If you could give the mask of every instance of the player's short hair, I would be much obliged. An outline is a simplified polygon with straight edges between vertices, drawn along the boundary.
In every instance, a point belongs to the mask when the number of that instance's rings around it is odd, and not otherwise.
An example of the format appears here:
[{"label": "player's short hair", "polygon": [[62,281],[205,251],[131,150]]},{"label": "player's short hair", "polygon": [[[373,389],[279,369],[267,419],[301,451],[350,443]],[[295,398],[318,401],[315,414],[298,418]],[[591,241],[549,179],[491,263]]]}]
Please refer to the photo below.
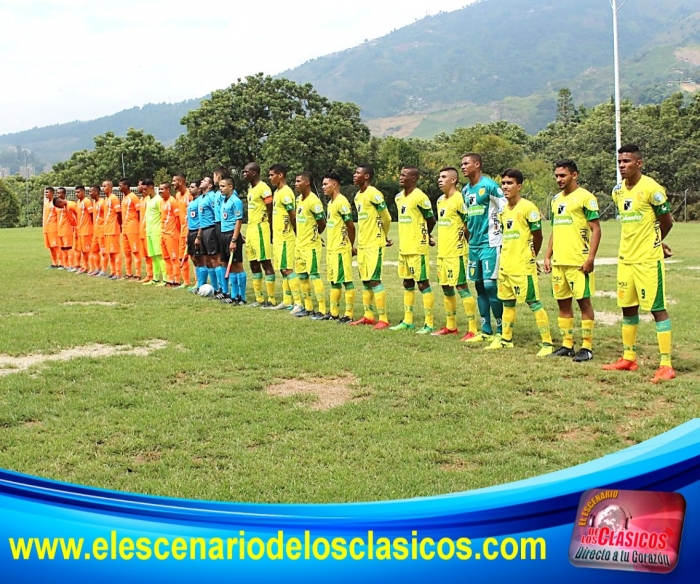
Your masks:
[{"label": "player's short hair", "polygon": [[268,172],[273,172],[277,174],[280,174],[286,177],[287,173],[287,167],[282,164],[273,164],[273,165],[269,167]]},{"label": "player's short hair", "polygon": [[440,173],[445,172],[454,172],[458,177],[458,172],[456,168],[449,166],[451,167],[444,167],[439,170]]},{"label": "player's short hair", "polygon": [[220,166],[215,167],[212,173],[213,174],[218,174],[223,178],[228,178],[231,176],[228,168],[224,166],[220,165]]},{"label": "player's short hair", "polygon": [[356,167],[360,169],[369,176],[370,180],[372,180],[374,176],[374,169],[372,165],[368,164],[361,164]]},{"label": "player's short hair", "polygon": [[311,185],[313,179],[311,173],[307,171],[303,171],[297,174],[298,177],[302,177],[308,181]]},{"label": "player's short hair", "polygon": [[330,171],[323,176],[323,179],[327,179],[336,181],[339,185],[341,183],[341,179],[340,175],[336,172],[334,171]]},{"label": "player's short hair", "polygon": [[47,186],[46,188],[45,186],[45,190],[52,192],[52,193],[55,192],[54,188],[50,186]]},{"label": "player's short hair", "polygon": [[629,153],[634,154],[640,158],[642,157],[642,153],[640,147],[635,144],[628,144],[621,146],[618,150],[618,154]]},{"label": "player's short hair", "polygon": [[56,190],[60,193],[66,194],[66,189],[64,187],[60,187]]},{"label": "player's short hair", "polygon": [[559,168],[564,168],[568,170],[572,173],[578,173],[578,169],[577,165],[573,160],[569,159],[562,159],[556,161],[554,165],[554,169]]},{"label": "player's short hair", "polygon": [[250,162],[245,166],[250,168],[250,170],[258,174],[260,174],[261,170],[259,163],[255,162]]},{"label": "player's short hair", "polygon": [[416,178],[420,178],[420,171],[417,167],[413,166],[404,166],[403,169],[408,171],[412,174],[415,175]]},{"label": "player's short hair", "polygon": [[168,190],[170,190],[170,183],[164,181],[159,184],[159,188],[164,188]]},{"label": "player's short hair", "polygon": [[201,184],[201,180],[200,179],[196,179],[196,180],[191,181],[191,183],[195,184],[196,187],[199,188]]},{"label": "player's short hair", "polygon": [[97,185],[93,185],[89,188],[94,189],[96,189],[99,194],[101,191],[101,186]]},{"label": "player's short hair", "polygon": [[154,182],[153,179],[147,178],[148,179],[143,179],[141,182],[143,186],[154,186]]},{"label": "player's short hair", "polygon": [[220,179],[220,185],[222,181],[233,186],[234,184],[233,179],[230,177],[222,177],[221,181]]},{"label": "player's short hair", "polygon": [[186,182],[186,176],[182,173],[175,173],[173,176],[173,178],[179,178],[183,180],[183,182]]},{"label": "player's short hair", "polygon": [[523,174],[520,170],[513,168],[506,168],[501,174],[501,178],[507,177],[515,179],[517,184],[523,184],[524,180]]},{"label": "player's short hair", "polygon": [[128,187],[130,188],[131,186],[130,180],[126,178],[122,178],[118,181],[120,185],[121,184],[125,184]]},{"label": "player's short hair", "polygon": [[103,183],[107,183],[111,186],[113,187],[114,186],[112,181],[110,180],[104,180]]},{"label": "player's short hair", "polygon": [[480,167],[483,166],[483,160],[480,154],[479,154],[475,152],[466,152],[462,157],[462,159],[466,158],[470,158],[472,159],[479,164]]},{"label": "player's short hair", "polygon": [[77,185],[75,188],[76,191],[80,190],[85,191],[85,186],[81,184],[82,185]]}]

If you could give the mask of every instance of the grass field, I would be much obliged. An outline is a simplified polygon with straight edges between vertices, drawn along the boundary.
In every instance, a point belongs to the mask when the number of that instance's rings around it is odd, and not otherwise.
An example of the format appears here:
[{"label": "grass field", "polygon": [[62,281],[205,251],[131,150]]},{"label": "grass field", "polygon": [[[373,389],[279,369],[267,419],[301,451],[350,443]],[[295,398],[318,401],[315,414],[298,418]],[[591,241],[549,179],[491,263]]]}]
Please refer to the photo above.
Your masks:
[{"label": "grass field", "polygon": [[[536,360],[537,334],[530,312],[519,307],[514,350],[495,355],[466,347],[455,338],[435,338],[295,319],[284,313],[230,307],[177,290],[158,289],[44,269],[49,262],[39,229],[1,230],[0,359],[7,363],[0,373],[0,467],[55,479],[120,490],[190,498],[270,502],[324,502],[374,500],[441,494],[498,484],[565,468],[636,444],[697,416],[700,411],[700,303],[699,225],[677,223],[668,240],[675,253],[667,272],[677,380],[659,387],[650,383],[658,359],[654,325],[643,321],[639,334],[640,371],[615,374],[602,371],[599,366],[620,356],[619,324],[596,327],[595,362],[577,365],[564,360]],[[313,395],[272,395],[266,390],[285,381],[298,389],[327,385],[335,378],[332,394],[343,404],[324,410]],[[384,271],[392,324],[402,317],[402,294],[394,265]],[[604,223],[601,257],[614,258],[619,232],[617,223]],[[601,265],[596,269],[598,291],[615,291],[615,265]],[[593,302],[602,319],[617,316],[614,298],[603,296]],[[556,313],[548,276],[541,276],[541,290],[555,330]],[[35,355],[34,364],[20,372],[21,360],[8,364],[7,356]],[[442,295],[436,286],[436,325],[443,326]],[[49,355],[69,358],[71,348],[83,357],[39,363]],[[108,356],[114,345],[130,345],[132,350]],[[417,297],[416,322],[422,325],[422,307]],[[387,261],[396,261],[396,247],[388,249]]]}]

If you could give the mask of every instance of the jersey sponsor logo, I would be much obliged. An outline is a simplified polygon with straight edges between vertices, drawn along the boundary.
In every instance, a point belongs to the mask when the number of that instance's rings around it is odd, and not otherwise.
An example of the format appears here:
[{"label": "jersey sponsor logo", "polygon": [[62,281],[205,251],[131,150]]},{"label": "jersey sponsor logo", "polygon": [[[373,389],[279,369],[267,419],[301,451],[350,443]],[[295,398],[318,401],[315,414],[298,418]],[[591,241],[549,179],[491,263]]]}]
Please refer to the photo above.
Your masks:
[{"label": "jersey sponsor logo", "polygon": [[557,216],[553,218],[553,226],[568,225],[572,225],[573,223],[573,218],[570,216]]},{"label": "jersey sponsor logo", "polygon": [[620,218],[621,223],[637,223],[642,221],[643,217],[641,213],[636,212],[632,211],[633,212],[621,213]]},{"label": "jersey sponsor logo", "polygon": [[484,206],[470,206],[467,213],[469,217],[478,216],[484,215],[485,211],[486,210]]},{"label": "jersey sponsor logo", "polygon": [[365,221],[369,219],[369,215],[368,213],[358,212],[358,222],[363,221]]},{"label": "jersey sponsor logo", "polygon": [[503,237],[506,240],[515,240],[520,239],[521,235],[519,231],[508,231],[504,232]]},{"label": "jersey sponsor logo", "polygon": [[442,219],[438,221],[438,226],[441,227],[448,227],[452,225],[452,223],[450,219]]},{"label": "jersey sponsor logo", "polygon": [[412,223],[412,218],[409,216],[400,216],[398,222],[401,224],[408,224]]}]

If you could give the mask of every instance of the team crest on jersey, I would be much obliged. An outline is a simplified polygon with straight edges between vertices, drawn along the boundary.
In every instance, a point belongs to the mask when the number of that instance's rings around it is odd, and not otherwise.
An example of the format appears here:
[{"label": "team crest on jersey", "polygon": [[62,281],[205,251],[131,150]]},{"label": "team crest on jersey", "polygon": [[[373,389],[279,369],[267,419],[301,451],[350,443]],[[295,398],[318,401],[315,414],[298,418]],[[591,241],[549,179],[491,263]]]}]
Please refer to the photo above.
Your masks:
[{"label": "team crest on jersey", "polygon": [[597,200],[593,199],[591,201],[590,199],[589,206],[590,210],[596,210],[598,209],[598,205]]},{"label": "team crest on jersey", "polygon": [[406,212],[406,206],[402,206],[401,209],[400,213],[403,214],[407,213]]},{"label": "team crest on jersey", "polygon": [[228,214],[227,212],[223,212],[222,215],[223,219],[228,219]]},{"label": "team crest on jersey", "polygon": [[631,199],[625,199],[623,203],[623,207],[624,211],[628,211],[632,209],[633,200]]},{"label": "team crest on jersey", "polygon": [[565,212],[566,208],[566,205],[564,204],[559,204],[558,207],[557,214],[561,215]]},{"label": "team crest on jersey", "polygon": [[655,203],[656,202],[658,204],[662,203],[664,199],[664,197],[663,193],[659,192],[657,192],[652,197]]},{"label": "team crest on jersey", "polygon": [[195,211],[191,211],[190,213],[190,217],[193,218],[197,217],[196,216],[196,212]]},{"label": "team crest on jersey", "polygon": [[538,220],[539,218],[538,212],[536,211],[532,211],[530,214],[530,221],[533,222]]},{"label": "team crest on jersey", "polygon": [[511,219],[507,219],[506,225],[507,229],[512,229],[513,225],[513,220]]},{"label": "team crest on jersey", "polygon": [[476,195],[470,194],[469,197],[469,205],[472,206],[476,204]]},{"label": "team crest on jersey", "polygon": [[479,196],[483,196],[485,194],[486,190],[483,186],[478,192]]},{"label": "team crest on jersey", "polygon": [[446,210],[445,209],[441,209],[440,212],[440,217],[444,217],[446,213]]}]

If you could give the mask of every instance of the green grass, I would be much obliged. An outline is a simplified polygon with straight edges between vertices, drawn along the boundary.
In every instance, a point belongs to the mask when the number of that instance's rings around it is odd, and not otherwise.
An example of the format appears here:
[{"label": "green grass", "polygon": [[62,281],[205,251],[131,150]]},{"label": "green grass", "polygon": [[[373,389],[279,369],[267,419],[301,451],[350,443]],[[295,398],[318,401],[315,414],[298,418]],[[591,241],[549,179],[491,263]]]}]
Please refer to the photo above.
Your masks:
[{"label": "green grass", "polygon": [[[668,240],[679,262],[667,267],[677,381],[659,387],[647,382],[658,364],[654,324],[643,323],[639,335],[640,369],[637,373],[604,373],[599,366],[620,356],[619,326],[596,327],[595,362],[578,365],[565,361],[536,361],[537,335],[531,314],[519,307],[514,350],[495,356],[463,346],[456,338],[435,338],[295,319],[284,313],[226,306],[185,293],[44,270],[49,260],[38,229],[1,230],[0,354],[51,353],[92,343],[139,345],[153,339],[166,339],[169,347],[146,356],[85,357],[67,362],[51,362],[23,373],[0,376],[0,467],[70,482],[143,493],[208,499],[277,502],[319,502],[377,500],[439,494],[499,484],[572,466],[648,439],[696,416],[700,407],[698,271],[686,269],[700,264],[696,224],[677,224]],[[352,400],[330,411],[313,411],[310,396],[281,398],[267,395],[264,389],[280,379],[329,377],[349,374],[357,379]],[[395,266],[384,267],[392,323],[402,317],[402,296]],[[619,225],[607,222],[600,257],[615,256]],[[599,290],[615,290],[615,266],[601,266],[596,270]],[[541,290],[553,325],[557,316],[548,277],[541,277]],[[115,301],[118,306],[65,306],[63,301]],[[614,299],[597,298],[595,309],[617,314]],[[436,286],[436,324],[443,325],[442,296]],[[416,320],[422,325],[422,307],[417,297]],[[387,260],[396,260],[397,248],[389,248]]]}]

